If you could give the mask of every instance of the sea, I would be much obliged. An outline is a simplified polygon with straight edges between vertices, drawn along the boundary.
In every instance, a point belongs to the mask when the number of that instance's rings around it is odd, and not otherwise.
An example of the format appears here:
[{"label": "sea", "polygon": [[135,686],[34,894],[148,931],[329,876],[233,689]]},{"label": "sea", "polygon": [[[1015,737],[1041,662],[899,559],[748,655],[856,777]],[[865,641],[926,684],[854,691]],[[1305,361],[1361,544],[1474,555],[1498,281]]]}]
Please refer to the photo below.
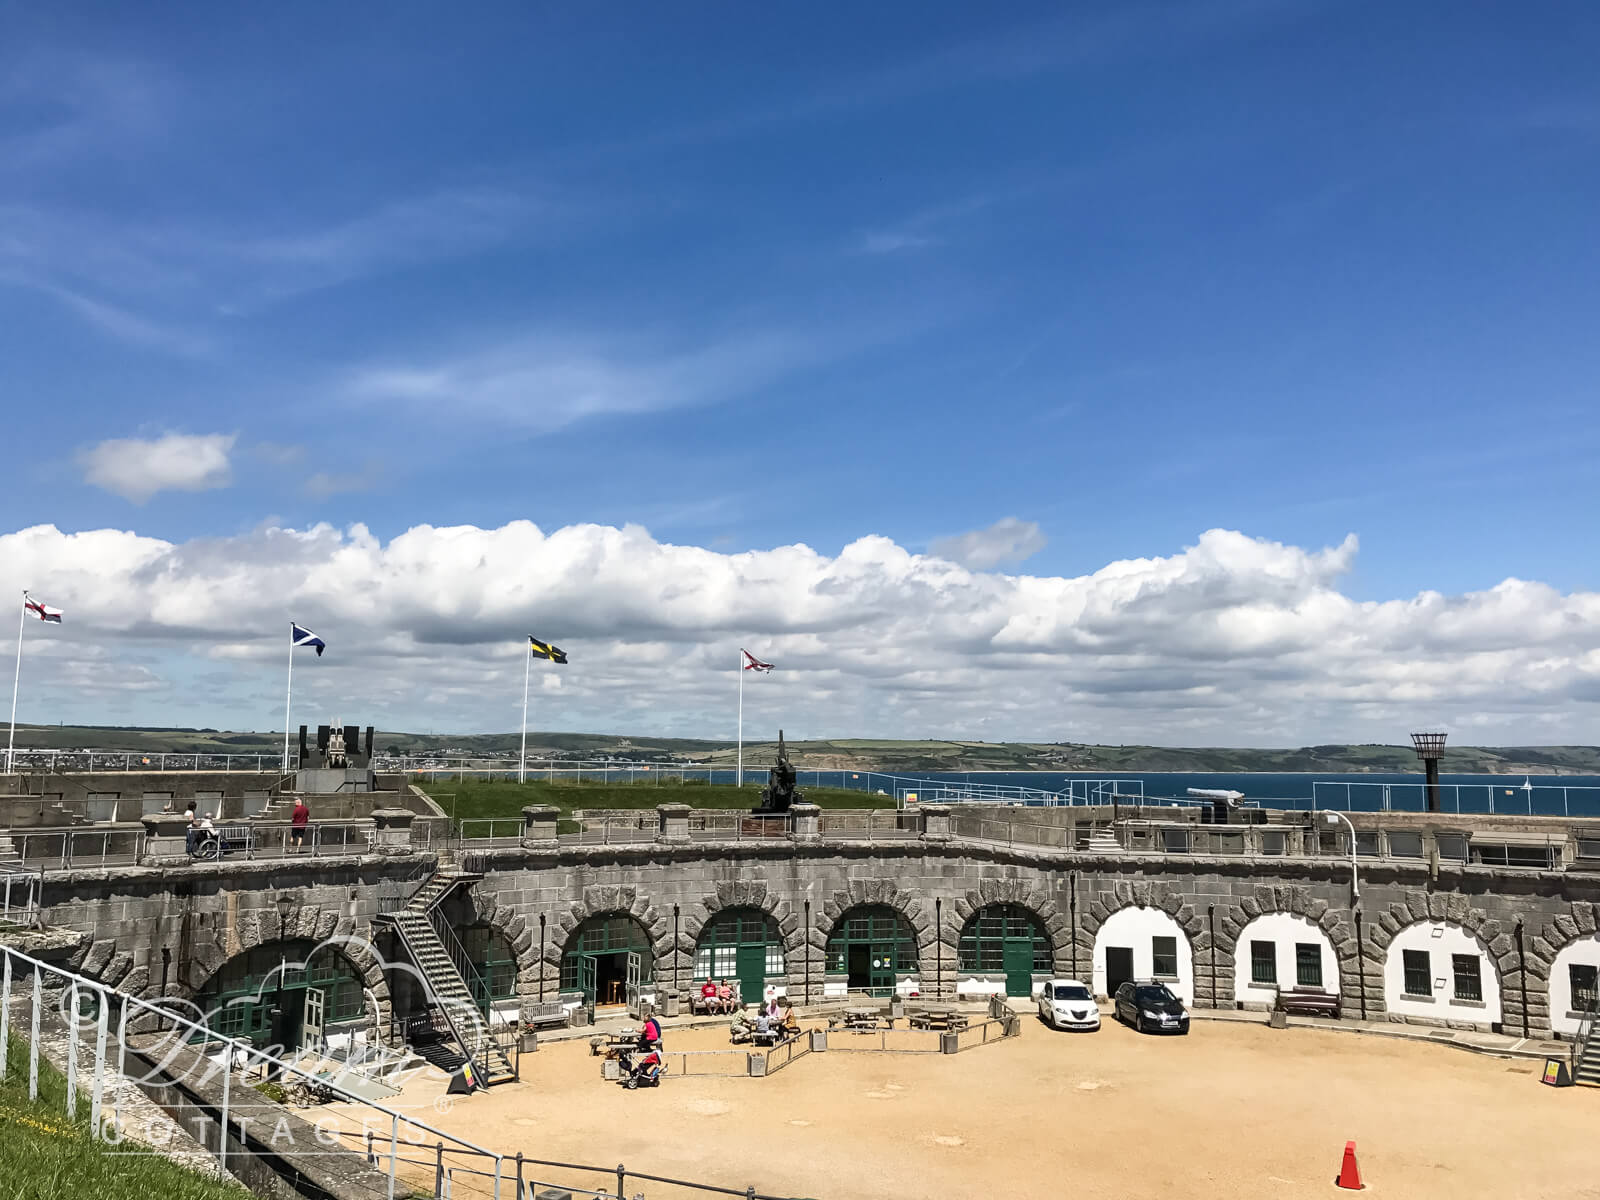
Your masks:
[{"label": "sea", "polygon": [[[1270,808],[1372,811],[1426,811],[1425,783],[1421,773],[1279,773],[1127,772],[1118,774],[1066,772],[911,772],[891,775],[873,772],[799,770],[799,785],[857,788],[921,800],[955,799],[964,791],[974,798],[1049,804],[1051,796],[1083,802],[1110,802],[1113,793],[1124,802],[1141,795],[1146,801],[1192,802],[1186,792],[1191,788],[1238,791],[1246,803]],[[1440,809],[1445,812],[1587,816],[1600,816],[1600,775],[1519,776],[1445,774],[1441,776]]]}]

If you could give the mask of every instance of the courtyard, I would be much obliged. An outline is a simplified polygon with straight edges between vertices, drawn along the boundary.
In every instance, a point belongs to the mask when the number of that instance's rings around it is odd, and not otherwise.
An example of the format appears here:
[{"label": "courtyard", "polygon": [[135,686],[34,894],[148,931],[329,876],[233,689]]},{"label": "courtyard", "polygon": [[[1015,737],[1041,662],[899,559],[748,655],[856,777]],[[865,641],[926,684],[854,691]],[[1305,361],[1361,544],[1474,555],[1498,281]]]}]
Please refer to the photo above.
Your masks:
[{"label": "courtyard", "polygon": [[[739,1190],[753,1183],[762,1194],[838,1200],[879,1200],[883,1197],[1005,1197],[1040,1194],[1139,1200],[1178,1196],[1257,1200],[1329,1196],[1346,1139],[1355,1139],[1369,1193],[1401,1197],[1600,1197],[1590,1147],[1600,1111],[1600,1090],[1543,1087],[1537,1061],[1489,1057],[1415,1041],[1310,1029],[1276,1031],[1254,1023],[1200,1020],[1189,1037],[1142,1037],[1108,1021],[1097,1034],[1057,1034],[1025,1016],[1022,1037],[951,1056],[847,1053],[848,1035],[831,1034],[829,1052],[804,1057],[767,1079],[670,1076],[659,1088],[630,1091],[600,1079],[600,1064],[583,1040],[549,1044],[522,1060],[523,1082],[437,1104],[444,1082],[434,1074],[414,1079],[396,1103],[479,1145],[547,1160],[607,1164]],[[667,1030],[668,1051],[726,1049],[722,1029]],[[552,1169],[548,1176],[567,1186],[609,1187],[610,1178]],[[651,1200],[707,1194],[629,1183]]]}]

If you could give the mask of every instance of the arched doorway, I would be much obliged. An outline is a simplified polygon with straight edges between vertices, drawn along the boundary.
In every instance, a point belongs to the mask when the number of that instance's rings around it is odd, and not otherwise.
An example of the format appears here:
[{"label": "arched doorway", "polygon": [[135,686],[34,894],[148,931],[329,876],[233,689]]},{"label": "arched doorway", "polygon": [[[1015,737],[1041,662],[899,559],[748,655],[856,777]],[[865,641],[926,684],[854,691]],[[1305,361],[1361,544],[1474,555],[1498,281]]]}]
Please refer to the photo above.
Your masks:
[{"label": "arched doorway", "polygon": [[703,927],[696,944],[694,979],[697,984],[709,979],[721,980],[738,979],[740,999],[745,1003],[762,1001],[767,985],[782,986],[786,981],[783,940],[776,921],[769,913],[755,907],[735,907],[719,910]]},{"label": "arched doorway", "polygon": [[1557,954],[1548,978],[1551,1029],[1558,1035],[1574,1036],[1579,1032],[1586,1017],[1594,1008],[1600,992],[1600,933],[1580,937],[1564,946]]},{"label": "arched doorway", "polygon": [[915,932],[899,912],[885,905],[864,905],[849,909],[837,920],[826,944],[826,969],[830,974],[846,976],[849,989],[865,990],[875,995],[888,995],[901,977],[913,975],[918,971],[918,950]]},{"label": "arched doorway", "polygon": [[1049,975],[1053,968],[1054,946],[1039,917],[1029,909],[1017,904],[991,904],[979,908],[965,923],[958,944],[958,969],[965,974],[1004,975],[1005,995],[1023,997],[1032,995],[1034,974]]},{"label": "arched doorway", "polygon": [[288,940],[261,945],[227,960],[195,998],[212,1030],[225,1037],[248,1038],[257,1046],[275,1045],[290,1050],[299,1048],[313,1036],[325,1036],[331,1027],[366,1019],[365,987],[357,968],[336,948],[305,940]]},{"label": "arched doorway", "polygon": [[561,960],[560,985],[563,990],[582,992],[586,1003],[608,1005],[625,1003],[629,957],[638,955],[641,985],[653,979],[654,955],[648,931],[630,915],[618,912],[592,916],[574,928],[567,941]]},{"label": "arched doorway", "polygon": [[1152,980],[1164,983],[1188,1006],[1194,1003],[1193,963],[1190,942],[1181,925],[1165,911],[1153,907],[1127,906],[1109,915],[1096,932],[1092,958],[1093,990],[1099,996],[1113,996],[1121,983],[1131,980]]},{"label": "arched doorway", "polygon": [[460,928],[460,940],[469,962],[477,972],[477,977],[468,981],[475,1002],[486,1015],[494,1005],[516,1001],[519,964],[509,939],[486,923],[475,923]]}]

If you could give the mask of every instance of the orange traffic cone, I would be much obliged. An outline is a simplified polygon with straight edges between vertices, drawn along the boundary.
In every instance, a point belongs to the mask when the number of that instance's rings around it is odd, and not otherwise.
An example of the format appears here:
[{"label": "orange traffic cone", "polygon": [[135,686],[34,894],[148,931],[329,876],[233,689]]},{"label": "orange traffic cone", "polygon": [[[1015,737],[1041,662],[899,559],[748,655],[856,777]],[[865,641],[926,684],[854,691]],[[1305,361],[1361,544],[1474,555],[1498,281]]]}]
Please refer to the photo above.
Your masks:
[{"label": "orange traffic cone", "polygon": [[1350,1190],[1363,1190],[1365,1186],[1362,1182],[1356,1155],[1356,1145],[1353,1141],[1347,1141],[1344,1151],[1341,1170],[1335,1181],[1337,1187]]}]

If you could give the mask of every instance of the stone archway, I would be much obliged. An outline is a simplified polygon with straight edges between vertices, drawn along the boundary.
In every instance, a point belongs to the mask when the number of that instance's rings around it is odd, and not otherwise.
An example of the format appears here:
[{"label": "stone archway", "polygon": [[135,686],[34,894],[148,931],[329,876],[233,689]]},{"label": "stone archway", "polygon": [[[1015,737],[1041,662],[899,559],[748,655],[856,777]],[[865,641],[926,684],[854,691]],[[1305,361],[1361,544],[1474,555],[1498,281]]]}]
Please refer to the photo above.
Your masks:
[{"label": "stone archway", "polygon": [[[1525,946],[1526,974],[1519,962],[1514,932],[1472,905],[1464,894],[1413,890],[1380,913],[1365,913],[1367,923],[1364,966],[1381,981],[1394,939],[1404,930],[1427,921],[1456,925],[1479,943],[1499,986],[1503,1025],[1520,1027],[1526,1014],[1532,1029],[1536,1001],[1541,1011],[1547,1003],[1547,992],[1528,993],[1526,1009],[1522,1000],[1528,978],[1538,968],[1546,978],[1555,950],[1541,937],[1537,949],[1530,943]],[[1381,986],[1375,999],[1369,987],[1367,998],[1369,1014],[1388,1010]],[[1548,1029],[1547,1017],[1537,1025]]]},{"label": "stone archway", "polygon": [[670,968],[674,973],[674,986],[685,987],[693,976],[695,955],[703,931],[716,915],[728,909],[747,908],[763,912],[775,922],[784,949],[785,989],[792,998],[800,999],[807,984],[808,969],[807,938],[800,917],[761,880],[719,880],[711,892],[702,897],[698,905],[686,913],[680,909],[677,934]]},{"label": "stone archway", "polygon": [[1081,975],[1093,974],[1097,941],[1102,928],[1114,914],[1130,908],[1151,910],[1164,914],[1182,933],[1187,942],[1193,979],[1193,1003],[1199,1007],[1215,1007],[1225,984],[1231,993],[1232,964],[1230,944],[1225,969],[1219,951],[1222,942],[1220,920],[1217,940],[1214,944],[1208,931],[1206,913],[1197,912],[1177,887],[1159,880],[1117,880],[1111,888],[1091,893],[1087,907],[1083,906],[1080,892],[1080,932],[1086,941],[1078,950]]},{"label": "stone archway", "polygon": [[[1209,915],[1215,918],[1217,975],[1213,1007],[1235,1007],[1234,980],[1238,970],[1238,940],[1250,923],[1262,917],[1276,913],[1302,918],[1326,939],[1335,953],[1343,1010],[1347,1016],[1360,1018],[1364,1007],[1369,1016],[1385,1011],[1380,988],[1367,987],[1356,930],[1348,913],[1333,907],[1328,901],[1313,897],[1308,887],[1299,885],[1259,886],[1254,895]],[[1382,971],[1382,955],[1373,956],[1369,948],[1366,973]]]},{"label": "stone archway", "polygon": [[[934,905],[899,887],[891,878],[852,879],[846,888],[834,891],[819,910],[813,910],[813,928],[807,931],[808,983],[814,996],[822,996],[825,974],[827,943],[841,917],[854,908],[884,906],[894,911],[908,924],[916,943],[918,962],[917,974],[919,990],[923,990],[923,974],[937,974],[938,969],[940,938],[933,919]],[[953,966],[954,959],[952,951],[948,965]],[[924,994],[932,994],[934,989],[928,987]],[[954,982],[946,975],[946,983]]]},{"label": "stone archway", "polygon": [[1054,974],[1065,977],[1074,967],[1074,933],[1066,916],[1048,895],[1024,878],[982,879],[978,885],[948,905],[944,915],[945,927],[939,931],[935,952],[940,958],[940,976],[945,985],[940,991],[953,991],[960,971],[959,949],[962,932],[979,910],[995,905],[1015,905],[1032,913],[1039,921],[1050,942]]},{"label": "stone archway", "polygon": [[548,921],[545,930],[545,948],[538,969],[546,999],[553,999],[560,990],[560,970],[570,937],[579,926],[592,918],[615,914],[629,917],[644,930],[653,958],[653,967],[658,984],[670,986],[670,978],[663,980],[663,965],[675,962],[670,908],[663,914],[631,885],[592,885],[585,888],[581,900],[572,902]]},{"label": "stone archway", "polygon": [[[1556,1003],[1571,1004],[1572,980],[1568,969],[1573,961],[1590,962],[1597,956],[1578,951],[1585,943],[1594,943],[1600,933],[1600,905],[1574,901],[1567,912],[1556,916],[1533,933],[1524,925],[1523,964],[1516,961],[1515,925],[1504,937],[1508,951],[1499,954],[1502,965],[1502,1002],[1507,1011],[1505,1020],[1508,1032],[1513,1022],[1512,1007],[1516,1008],[1517,1033],[1525,1016],[1530,1032],[1554,1032],[1559,1036],[1573,1037],[1575,1023],[1567,1014],[1575,1010],[1565,1007],[1558,1009]],[[1491,952],[1500,953],[1500,947],[1491,942]],[[1557,972],[1569,973],[1557,983]]]},{"label": "stone archway", "polygon": [[476,884],[465,893],[471,904],[475,922],[488,926],[491,931],[505,938],[512,950],[517,963],[517,991],[519,999],[524,1003],[537,991],[540,967],[534,945],[534,933],[527,920],[508,905],[498,903],[495,896]]}]

